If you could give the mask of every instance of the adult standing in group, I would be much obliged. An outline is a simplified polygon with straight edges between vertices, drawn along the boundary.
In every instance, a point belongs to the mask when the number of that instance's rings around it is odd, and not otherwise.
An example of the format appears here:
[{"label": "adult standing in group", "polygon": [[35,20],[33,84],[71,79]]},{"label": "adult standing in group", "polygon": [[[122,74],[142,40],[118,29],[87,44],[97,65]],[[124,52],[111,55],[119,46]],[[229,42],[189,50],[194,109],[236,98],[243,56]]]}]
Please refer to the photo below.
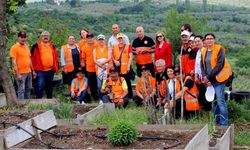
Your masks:
[{"label": "adult standing in group", "polygon": [[207,47],[202,51],[202,70],[203,82],[207,84],[207,86],[211,86],[212,85],[215,91],[216,99],[216,100],[213,104],[213,112],[215,116],[215,120],[217,124],[222,125],[228,125],[228,112],[224,94],[225,90],[225,83],[229,78],[232,74],[232,70],[229,63],[225,57],[225,49],[220,45],[215,43],[216,36],[212,33],[207,33],[204,38],[205,38]]},{"label": "adult standing in group", "polygon": [[136,29],[136,33],[138,37],[135,39],[134,40],[132,46],[133,50],[133,54],[136,55],[137,76],[141,77],[142,70],[142,66],[145,66],[148,71],[149,69],[151,74],[154,78],[155,75],[154,70],[154,66],[152,56],[152,52],[153,54],[155,50],[154,47],[155,44],[152,38],[147,36],[144,34],[144,30],[142,26],[138,26]]},{"label": "adult standing in group", "polygon": [[122,33],[118,33],[120,34],[117,34],[117,38],[119,42],[119,43],[113,46],[112,52],[112,56],[114,64],[116,67],[120,68],[119,72],[119,76],[123,77],[126,81],[128,88],[128,98],[132,98],[133,96],[131,81],[130,79],[129,72],[131,68],[131,64],[133,59],[132,48],[130,44],[126,44],[124,39],[124,35]]},{"label": "adult standing in group", "polygon": [[78,71],[81,70],[80,55],[80,50],[75,42],[75,38],[73,35],[69,35],[71,36],[68,36],[68,44],[62,46],[61,49],[61,62],[63,74],[63,82],[68,85],[68,91],[70,94],[71,87],[71,83],[74,78],[75,78]]},{"label": "adult standing in group", "polygon": [[32,62],[30,56],[31,56],[29,48],[26,43],[27,39],[27,37],[26,32],[21,31],[21,32],[18,33],[18,42],[11,47],[10,51],[10,55],[14,73],[15,75],[15,81],[17,85],[17,98],[20,99],[26,99],[30,98],[30,94],[32,87],[32,73],[35,78],[36,76],[36,74],[33,69]]},{"label": "adult standing in group", "polygon": [[204,84],[202,82],[202,69],[201,58],[201,54],[204,49],[203,41],[203,37],[199,35],[195,36],[194,40],[196,47],[198,50],[196,55],[195,64],[194,75],[195,73],[195,84],[196,84],[200,94],[200,103],[203,107],[202,108],[206,110],[211,110],[211,103],[206,101],[205,96],[206,88]]},{"label": "adult standing in group", "polygon": [[110,68],[112,64],[111,57],[111,52],[108,48],[108,47],[105,42],[105,36],[103,34],[99,34],[97,37],[97,43],[98,43],[96,47],[93,51],[93,58],[95,63],[95,67],[97,79],[98,95],[100,100],[102,99],[102,95],[101,92],[100,92],[103,80],[106,80],[108,75],[109,68]]},{"label": "adult standing in group", "polygon": [[42,98],[43,96],[43,88],[45,87],[46,94],[48,99],[52,98],[53,90],[53,83],[54,73],[58,72],[59,68],[58,56],[57,51],[54,45],[50,41],[50,33],[47,31],[43,31],[41,34],[41,38],[32,46],[31,53],[31,58],[34,69],[37,75],[37,79],[36,96],[38,98]]},{"label": "adult standing in group", "polygon": [[[111,50],[113,46],[119,43],[118,39],[117,38],[117,34],[120,33],[120,28],[118,24],[113,24],[112,26],[112,30],[113,34],[112,35],[109,39],[108,41],[108,45],[110,49]],[[124,34],[123,33],[125,44],[129,44],[129,38]]]},{"label": "adult standing in group", "polygon": [[159,30],[156,34],[156,38],[155,39],[156,43],[155,50],[155,55],[154,62],[155,62],[160,59],[166,60],[165,61],[166,68],[170,66],[172,66],[172,48],[170,44],[168,42],[166,37],[164,33],[160,31]]},{"label": "adult standing in group", "polygon": [[181,27],[181,32],[183,32],[185,30],[189,32],[190,34],[190,36],[195,36],[195,35],[192,31],[192,26],[191,25],[186,23],[187,24],[183,24]]},{"label": "adult standing in group", "polygon": [[89,83],[88,81],[88,86],[90,89],[91,95],[94,100],[98,99],[97,88],[97,79],[95,67],[95,63],[93,57],[93,52],[97,45],[95,42],[95,39],[93,34],[89,32],[86,36],[87,38],[87,45],[81,48],[81,59],[83,60],[86,67],[87,76]]},{"label": "adult standing in group", "polygon": [[86,37],[88,32],[90,32],[86,29],[84,28],[80,30],[80,35],[81,39],[78,43],[78,44],[79,49],[83,48],[82,47],[87,45],[87,38]]},{"label": "adult standing in group", "polygon": [[189,64],[188,63],[189,59],[189,55],[192,50],[190,47],[189,43],[190,33],[188,31],[184,30],[185,31],[181,32],[181,36],[182,44],[180,50],[180,61],[181,71],[183,71],[182,73],[186,75],[190,74]]}]

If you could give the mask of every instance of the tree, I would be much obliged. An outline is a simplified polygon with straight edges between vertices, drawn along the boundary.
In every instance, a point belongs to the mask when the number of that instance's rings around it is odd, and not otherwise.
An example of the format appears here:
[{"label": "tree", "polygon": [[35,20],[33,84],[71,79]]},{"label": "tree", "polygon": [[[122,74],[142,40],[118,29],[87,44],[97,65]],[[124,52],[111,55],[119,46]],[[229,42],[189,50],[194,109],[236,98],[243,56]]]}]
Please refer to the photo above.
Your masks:
[{"label": "tree", "polygon": [[7,32],[6,15],[7,13],[10,14],[14,13],[17,10],[18,6],[24,5],[25,4],[25,0],[1,0],[0,3],[0,85],[2,85],[5,95],[6,93],[7,100],[7,104],[10,105],[17,105],[17,100],[15,90],[12,82],[10,77],[8,73],[8,69],[6,61],[6,36]]},{"label": "tree", "polygon": [[1,0],[0,3],[0,83],[3,87],[3,89],[6,95],[7,99],[7,104],[10,105],[16,105],[17,103],[16,97],[15,90],[10,77],[8,73],[8,70],[6,62],[6,34],[7,30],[6,19],[6,14],[7,10],[9,10],[13,11],[13,8],[10,9],[6,9],[7,4],[6,2],[10,2],[11,1]]},{"label": "tree", "polygon": [[77,0],[71,0],[69,3],[70,6],[72,7],[76,7],[77,3]]},{"label": "tree", "polygon": [[207,0],[203,0],[203,11],[206,12],[207,10]]},{"label": "tree", "polygon": [[190,0],[185,0],[185,5],[187,10],[190,10]]}]

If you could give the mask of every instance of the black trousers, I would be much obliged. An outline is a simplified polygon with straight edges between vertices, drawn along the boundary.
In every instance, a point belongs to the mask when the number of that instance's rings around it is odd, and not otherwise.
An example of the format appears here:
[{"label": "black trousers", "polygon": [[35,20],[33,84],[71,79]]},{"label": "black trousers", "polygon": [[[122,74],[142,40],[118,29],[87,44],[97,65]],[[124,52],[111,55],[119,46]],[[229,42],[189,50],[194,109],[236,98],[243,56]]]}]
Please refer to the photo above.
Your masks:
[{"label": "black trousers", "polygon": [[149,64],[142,65],[138,64],[136,64],[137,68],[136,73],[137,71],[137,76],[140,77],[141,77],[142,73],[142,66],[145,66],[146,68],[146,69],[150,70],[151,75],[154,77],[155,77],[154,66],[154,64],[153,63],[149,63]]},{"label": "black trousers", "polygon": [[128,88],[128,98],[133,98],[133,94],[131,82],[130,78],[128,73],[126,74],[120,74],[119,76],[124,78],[127,84]]},{"label": "black trousers", "polygon": [[88,83],[88,87],[89,87],[91,92],[91,96],[95,99],[98,99],[97,88],[97,81],[96,72],[87,72]]},{"label": "black trousers", "polygon": [[[137,107],[142,106],[143,102],[143,98],[142,100],[139,96],[135,96],[134,99],[134,101]],[[154,103],[156,106],[157,100],[157,99],[156,95],[152,98],[154,98]]]}]

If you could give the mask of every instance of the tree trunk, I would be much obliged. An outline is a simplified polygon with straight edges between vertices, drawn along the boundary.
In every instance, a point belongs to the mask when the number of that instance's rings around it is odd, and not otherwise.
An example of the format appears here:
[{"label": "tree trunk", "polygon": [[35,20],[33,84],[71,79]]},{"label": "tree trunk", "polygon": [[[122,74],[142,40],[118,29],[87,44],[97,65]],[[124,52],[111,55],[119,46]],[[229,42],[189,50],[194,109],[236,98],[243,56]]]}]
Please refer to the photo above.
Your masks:
[{"label": "tree trunk", "polygon": [[8,69],[6,61],[6,34],[7,30],[6,25],[6,0],[1,0],[0,3],[0,85],[2,85],[4,91],[7,99],[7,104],[10,105],[17,105],[17,100],[14,87],[9,74],[8,73]]},{"label": "tree trunk", "polygon": [[206,12],[207,10],[207,0],[203,0],[203,11]]},{"label": "tree trunk", "polygon": [[176,6],[179,6],[179,0],[176,0]]}]

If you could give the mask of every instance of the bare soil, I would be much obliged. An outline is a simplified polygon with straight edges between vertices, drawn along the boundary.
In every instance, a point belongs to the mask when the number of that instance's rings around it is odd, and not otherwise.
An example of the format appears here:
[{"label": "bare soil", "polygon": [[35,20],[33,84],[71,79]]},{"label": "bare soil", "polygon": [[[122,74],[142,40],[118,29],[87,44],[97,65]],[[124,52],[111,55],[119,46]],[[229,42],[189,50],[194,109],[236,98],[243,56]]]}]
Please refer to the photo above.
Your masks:
[{"label": "bare soil", "polygon": [[91,105],[87,105],[77,104],[73,106],[72,113],[72,118],[75,118],[73,119],[77,118],[78,115],[82,115],[96,107],[96,106]]},{"label": "bare soil", "polygon": [[[45,111],[40,110],[39,111],[25,112],[0,112],[0,130],[6,129],[14,125],[6,124],[8,123],[12,123],[17,124],[27,120],[36,116],[44,112]],[[6,123],[4,126],[4,122]]]},{"label": "bare soil", "polygon": [[227,129],[216,129],[215,133],[214,133],[210,139],[209,143],[209,147],[215,147],[216,143],[217,143],[217,139],[221,138],[225,133]]},{"label": "bare soil", "polygon": [[[62,134],[74,134],[73,136],[69,136],[55,137],[50,134],[46,133],[42,133],[42,138],[43,142],[47,143],[54,147],[59,148],[85,149],[89,148],[96,149],[158,149],[169,148],[171,147],[175,149],[181,149],[185,147],[189,141],[193,138],[197,131],[170,131],[172,130],[164,131],[140,131],[141,136],[146,137],[153,137],[158,138],[156,137],[167,138],[177,138],[180,142],[176,141],[164,139],[144,139],[138,138],[135,142],[128,146],[114,146],[110,144],[106,138],[99,138],[107,135],[107,128],[88,129],[70,128],[63,127],[59,127],[52,131],[53,133]],[[21,148],[35,148],[46,149],[49,147],[41,144],[36,138],[31,140]]]}]

